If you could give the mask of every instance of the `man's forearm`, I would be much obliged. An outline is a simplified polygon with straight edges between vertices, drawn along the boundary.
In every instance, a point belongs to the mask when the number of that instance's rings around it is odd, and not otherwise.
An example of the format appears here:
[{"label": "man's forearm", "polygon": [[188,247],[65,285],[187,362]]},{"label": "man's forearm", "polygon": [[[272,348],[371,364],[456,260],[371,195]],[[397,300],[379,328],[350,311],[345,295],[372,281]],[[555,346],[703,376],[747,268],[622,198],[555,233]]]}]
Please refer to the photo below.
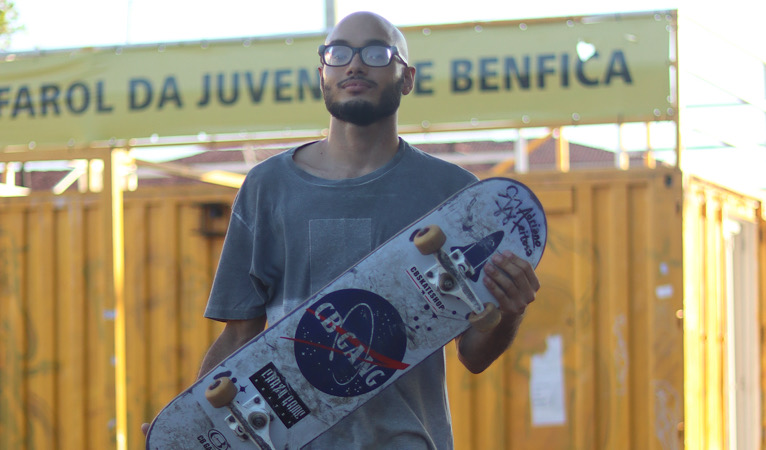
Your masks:
[{"label": "man's forearm", "polygon": [[219,336],[213,343],[204,357],[201,366],[198,376],[200,378],[205,375],[214,368],[235,351],[248,342],[259,333],[265,329],[266,321],[265,316],[249,320],[231,321],[227,322],[225,327]]},{"label": "man's forearm", "polygon": [[235,351],[237,347],[231,349],[231,344],[221,342],[221,339],[217,339],[208,350],[203,359],[201,365],[197,379],[201,378],[223,361],[227,357]]},{"label": "man's forearm", "polygon": [[507,350],[515,338],[524,315],[509,317],[506,313],[499,324],[493,329],[487,332],[481,332],[472,327],[457,338],[458,355],[459,359],[468,370],[476,374],[484,371]]}]

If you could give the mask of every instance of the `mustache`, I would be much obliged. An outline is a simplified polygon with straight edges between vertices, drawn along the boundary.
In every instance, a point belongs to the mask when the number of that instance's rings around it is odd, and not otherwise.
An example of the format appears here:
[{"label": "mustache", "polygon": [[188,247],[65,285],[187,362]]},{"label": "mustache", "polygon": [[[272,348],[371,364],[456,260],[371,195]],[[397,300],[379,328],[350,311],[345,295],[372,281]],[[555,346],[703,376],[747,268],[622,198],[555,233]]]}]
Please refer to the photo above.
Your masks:
[{"label": "mustache", "polygon": [[354,75],[342,80],[335,85],[339,88],[340,88],[345,84],[349,82],[356,81],[362,81],[368,84],[373,87],[377,87],[377,83],[371,80],[359,75]]}]

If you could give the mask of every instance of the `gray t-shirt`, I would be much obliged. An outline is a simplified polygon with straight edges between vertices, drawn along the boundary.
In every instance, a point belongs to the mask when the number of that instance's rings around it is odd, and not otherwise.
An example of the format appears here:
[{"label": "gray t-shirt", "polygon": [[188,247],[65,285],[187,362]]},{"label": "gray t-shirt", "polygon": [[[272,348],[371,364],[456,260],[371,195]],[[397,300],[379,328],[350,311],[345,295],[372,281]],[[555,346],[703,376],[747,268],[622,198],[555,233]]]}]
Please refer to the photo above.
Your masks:
[{"label": "gray t-shirt", "polygon": [[[252,168],[235,199],[228,231],[204,317],[218,320],[249,319],[266,314],[269,322],[274,323],[367,254],[460,189],[476,181],[476,177],[463,169],[429,155],[400,140],[398,152],[392,160],[378,170],[356,179],[328,180],[309,175],[294,163],[293,156],[299,147],[277,155]],[[309,448],[439,448],[452,448],[451,422],[446,392],[444,354],[437,352],[312,443]]]}]

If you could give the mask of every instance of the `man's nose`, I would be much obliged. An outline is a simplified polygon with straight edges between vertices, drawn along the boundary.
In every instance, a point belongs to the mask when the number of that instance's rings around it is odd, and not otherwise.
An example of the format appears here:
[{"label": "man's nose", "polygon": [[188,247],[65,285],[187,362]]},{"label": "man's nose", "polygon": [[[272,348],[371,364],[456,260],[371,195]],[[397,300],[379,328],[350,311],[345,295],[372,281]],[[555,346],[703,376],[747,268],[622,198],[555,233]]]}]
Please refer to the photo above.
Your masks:
[{"label": "man's nose", "polygon": [[366,70],[366,66],[362,60],[361,53],[355,53],[352,57],[351,61],[348,64],[347,68],[347,72],[354,73]]}]

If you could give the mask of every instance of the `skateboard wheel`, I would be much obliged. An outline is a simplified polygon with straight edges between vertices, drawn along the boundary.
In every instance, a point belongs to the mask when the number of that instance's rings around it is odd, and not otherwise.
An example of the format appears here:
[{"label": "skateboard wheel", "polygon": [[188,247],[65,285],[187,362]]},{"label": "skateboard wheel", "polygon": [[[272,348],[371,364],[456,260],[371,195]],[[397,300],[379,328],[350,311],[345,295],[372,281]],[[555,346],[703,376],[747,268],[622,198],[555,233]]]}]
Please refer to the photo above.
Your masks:
[{"label": "skateboard wheel", "polygon": [[481,332],[487,332],[495,328],[499,323],[502,317],[500,312],[495,305],[491,303],[486,303],[484,311],[478,314],[472,312],[468,320],[472,326]]},{"label": "skateboard wheel", "polygon": [[416,246],[422,255],[429,255],[435,253],[443,246],[446,241],[446,237],[441,228],[436,225],[429,225],[419,230],[415,235],[413,241]]},{"label": "skateboard wheel", "polygon": [[232,402],[236,396],[238,389],[236,385],[227,377],[222,377],[210,384],[205,392],[205,397],[213,407],[218,408],[224,407]]}]

